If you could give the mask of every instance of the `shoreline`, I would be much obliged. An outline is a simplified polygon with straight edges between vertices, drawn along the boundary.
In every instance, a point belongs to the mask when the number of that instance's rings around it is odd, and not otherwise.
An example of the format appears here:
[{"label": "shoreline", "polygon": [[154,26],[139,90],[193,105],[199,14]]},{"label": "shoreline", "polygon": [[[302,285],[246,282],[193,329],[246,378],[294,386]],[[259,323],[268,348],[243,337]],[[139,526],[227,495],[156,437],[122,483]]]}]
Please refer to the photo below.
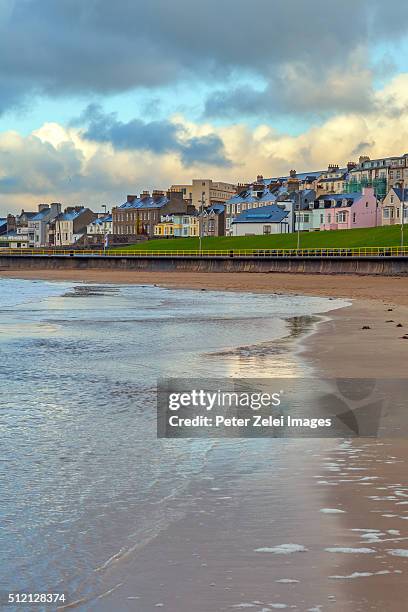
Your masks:
[{"label": "shoreline", "polygon": [[298,294],[314,296],[335,297],[356,300],[382,301],[388,303],[408,306],[408,279],[401,277],[393,277],[350,275],[270,273],[239,272],[235,273],[213,272],[168,272],[118,271],[85,269],[81,270],[0,270],[0,278],[10,278],[34,280],[121,284],[154,284],[169,288],[201,289],[231,291],[246,291],[258,293]]}]

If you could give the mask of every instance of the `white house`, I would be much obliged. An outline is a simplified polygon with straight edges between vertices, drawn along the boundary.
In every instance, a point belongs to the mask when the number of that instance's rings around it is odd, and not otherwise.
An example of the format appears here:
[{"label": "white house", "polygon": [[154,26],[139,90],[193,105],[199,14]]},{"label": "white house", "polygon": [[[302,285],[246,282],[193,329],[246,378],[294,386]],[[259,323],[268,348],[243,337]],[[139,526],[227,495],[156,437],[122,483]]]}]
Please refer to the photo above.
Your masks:
[{"label": "white house", "polygon": [[87,226],[87,235],[102,235],[104,236],[108,234],[112,234],[112,214],[108,214],[105,216],[97,218],[92,221]]},{"label": "white house", "polygon": [[47,246],[47,237],[48,223],[57,217],[61,211],[61,203],[52,203],[50,207],[46,204],[40,204],[38,208],[38,213],[28,221],[28,231],[34,247],[38,247]]},{"label": "white house", "polygon": [[263,235],[289,233],[290,231],[289,211],[283,209],[275,204],[248,210],[235,217],[231,224],[232,230],[232,235],[236,236],[259,235]]}]

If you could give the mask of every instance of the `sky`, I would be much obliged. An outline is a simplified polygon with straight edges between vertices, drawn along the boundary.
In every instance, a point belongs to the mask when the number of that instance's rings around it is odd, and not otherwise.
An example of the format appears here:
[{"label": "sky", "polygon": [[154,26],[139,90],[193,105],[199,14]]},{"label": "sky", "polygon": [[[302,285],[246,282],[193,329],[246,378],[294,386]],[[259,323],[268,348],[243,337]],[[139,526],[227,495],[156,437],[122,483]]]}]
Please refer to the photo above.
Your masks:
[{"label": "sky", "polygon": [[269,177],[288,173],[291,168],[300,171],[325,169],[329,163],[345,164],[362,156],[402,155],[408,151],[408,3],[398,1],[398,7],[379,0],[210,0],[203,2],[187,0],[0,0],[0,214],[33,209],[38,203],[58,201],[66,205],[81,204],[97,210],[122,203],[127,195],[202,178],[239,182],[254,180],[258,174]]}]

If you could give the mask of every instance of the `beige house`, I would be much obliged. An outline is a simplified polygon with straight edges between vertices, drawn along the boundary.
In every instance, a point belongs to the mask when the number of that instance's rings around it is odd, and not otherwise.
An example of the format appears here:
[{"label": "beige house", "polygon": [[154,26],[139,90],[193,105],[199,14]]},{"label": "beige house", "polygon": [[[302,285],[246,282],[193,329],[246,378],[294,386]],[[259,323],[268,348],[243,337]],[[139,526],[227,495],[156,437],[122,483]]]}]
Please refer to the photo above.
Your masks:
[{"label": "beige house", "polygon": [[198,210],[202,207],[207,207],[217,203],[224,203],[234,195],[236,194],[236,185],[229,183],[217,181],[213,181],[212,179],[193,179],[191,184],[172,185],[169,191],[181,191],[183,194],[183,199],[189,200],[194,207]]},{"label": "beige house", "polygon": [[357,165],[350,161],[346,168],[339,168],[339,166],[334,164],[328,166],[328,170],[322,173],[316,182],[316,188],[317,196],[324,195],[329,193],[340,194],[345,191],[348,172]]},{"label": "beige house", "polygon": [[402,218],[404,224],[408,222],[408,189],[391,188],[382,202],[382,225],[387,225],[402,224]]},{"label": "beige house", "polygon": [[400,188],[408,188],[408,154],[403,155],[376,159],[371,159],[367,156],[361,156],[358,165],[350,172],[348,180],[350,187],[349,191],[360,191],[362,186],[374,186],[377,197],[384,198],[389,190],[393,187]]}]

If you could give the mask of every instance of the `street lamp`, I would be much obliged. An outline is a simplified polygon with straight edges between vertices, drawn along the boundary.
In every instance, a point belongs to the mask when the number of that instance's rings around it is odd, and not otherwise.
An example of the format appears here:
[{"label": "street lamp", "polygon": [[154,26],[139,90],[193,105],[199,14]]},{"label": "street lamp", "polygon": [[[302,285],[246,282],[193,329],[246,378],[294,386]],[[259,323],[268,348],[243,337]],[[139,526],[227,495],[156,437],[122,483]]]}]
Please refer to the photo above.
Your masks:
[{"label": "street lamp", "polygon": [[201,256],[202,250],[202,236],[203,216],[203,211],[205,195],[205,192],[202,192],[200,210],[200,214],[201,222],[199,222],[199,253]]},{"label": "street lamp", "polygon": [[[295,205],[295,225],[296,223],[296,216],[297,218],[297,250],[301,249],[300,248],[300,203],[298,200]],[[296,209],[297,211],[297,217],[296,214]]]}]

